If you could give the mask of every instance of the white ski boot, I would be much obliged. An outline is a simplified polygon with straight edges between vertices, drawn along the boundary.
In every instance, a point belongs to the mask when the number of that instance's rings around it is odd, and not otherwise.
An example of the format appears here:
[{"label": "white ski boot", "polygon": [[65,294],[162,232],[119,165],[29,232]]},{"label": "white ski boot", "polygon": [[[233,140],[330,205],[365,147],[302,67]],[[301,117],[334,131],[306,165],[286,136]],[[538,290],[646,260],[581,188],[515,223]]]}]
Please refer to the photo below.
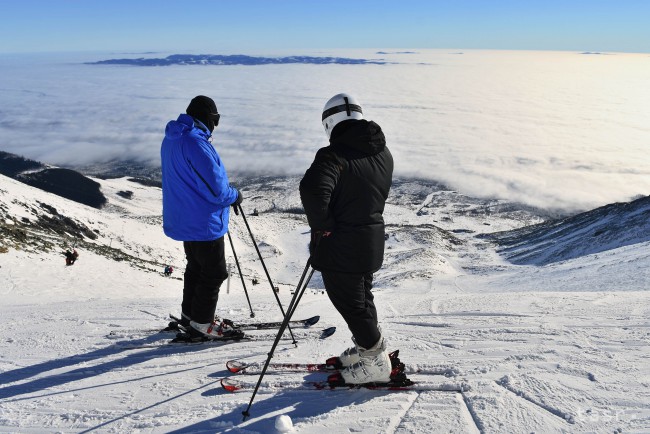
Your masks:
[{"label": "white ski boot", "polygon": [[342,367],[347,367],[352,365],[360,360],[358,346],[353,336],[352,340],[355,345],[343,351],[339,357],[339,361]]},{"label": "white ski boot", "polygon": [[389,382],[392,370],[390,357],[386,347],[386,342],[382,336],[373,347],[366,349],[357,345],[359,360],[351,365],[339,372],[346,384],[384,383]]}]

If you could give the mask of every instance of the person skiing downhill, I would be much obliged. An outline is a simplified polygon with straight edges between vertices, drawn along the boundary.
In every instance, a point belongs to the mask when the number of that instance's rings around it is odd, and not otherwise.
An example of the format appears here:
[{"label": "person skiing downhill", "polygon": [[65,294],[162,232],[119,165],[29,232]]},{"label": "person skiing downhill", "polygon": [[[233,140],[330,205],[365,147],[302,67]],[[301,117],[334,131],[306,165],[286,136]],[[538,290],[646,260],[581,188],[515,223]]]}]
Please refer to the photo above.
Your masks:
[{"label": "person skiing downhill", "polygon": [[328,297],[349,326],[354,346],[343,351],[339,359],[345,367],[341,372],[341,377],[350,384],[390,381],[391,363],[384,338],[380,329],[372,289],[373,273],[380,269],[383,262],[385,237],[383,211],[392,182],[393,160],[380,125],[364,119],[361,105],[350,95],[342,93],[333,97],[325,104],[322,115],[322,122],[330,144],[317,152],[314,161],[300,182],[300,196],[312,233],[310,248],[312,267],[321,273]]},{"label": "person skiing downhill", "polygon": [[167,124],[161,150],[163,209],[163,228],[166,235],[174,240],[182,241],[187,262],[184,277],[181,324],[187,328],[192,339],[201,339],[224,335],[214,321],[220,286],[227,277],[224,243],[224,235],[228,232],[229,206],[237,207],[243,199],[239,190],[230,185],[224,166],[216,150],[211,143],[212,133],[221,120],[216,105],[211,98],[201,95],[192,99],[184,114],[179,115],[178,119]]}]

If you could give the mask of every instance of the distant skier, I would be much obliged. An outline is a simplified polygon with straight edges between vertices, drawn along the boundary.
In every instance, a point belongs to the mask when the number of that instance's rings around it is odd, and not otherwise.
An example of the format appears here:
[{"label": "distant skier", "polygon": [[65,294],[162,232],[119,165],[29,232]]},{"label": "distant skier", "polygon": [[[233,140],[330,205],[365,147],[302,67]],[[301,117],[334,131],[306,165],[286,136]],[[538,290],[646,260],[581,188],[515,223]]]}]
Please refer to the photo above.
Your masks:
[{"label": "distant skier", "polygon": [[166,265],[164,269],[164,275],[168,277],[173,273],[173,267],[169,265]]},{"label": "distant skier", "polygon": [[216,150],[211,143],[211,134],[219,123],[220,115],[213,100],[205,96],[197,96],[191,100],[185,114],[179,115],[178,119],[167,124],[161,148],[163,208],[163,228],[166,235],[175,240],[183,242],[187,263],[184,275],[182,310],[182,324],[189,327],[190,334],[194,338],[219,335],[218,327],[213,323],[221,284],[228,276],[226,266],[223,237],[228,232],[229,208],[238,206],[242,200],[242,194],[229,184],[224,166]]},{"label": "distant skier", "polygon": [[77,259],[79,255],[75,248],[71,252],[68,248],[64,254],[66,258],[65,261],[67,266],[70,266],[74,264]]},{"label": "distant skier", "polygon": [[380,269],[383,261],[385,234],[382,214],[392,182],[393,161],[380,126],[373,122],[364,120],[361,107],[354,97],[344,93],[333,96],[325,105],[321,119],[331,145],[319,149],[311,166],[306,172],[300,184],[300,196],[312,231],[311,262],[314,269],[320,271],[330,300],[345,320],[352,334],[355,345],[342,353],[340,357],[345,367],[340,373],[346,383],[355,384],[390,381],[391,365],[385,341],[378,325],[378,317],[372,292],[373,273]]}]

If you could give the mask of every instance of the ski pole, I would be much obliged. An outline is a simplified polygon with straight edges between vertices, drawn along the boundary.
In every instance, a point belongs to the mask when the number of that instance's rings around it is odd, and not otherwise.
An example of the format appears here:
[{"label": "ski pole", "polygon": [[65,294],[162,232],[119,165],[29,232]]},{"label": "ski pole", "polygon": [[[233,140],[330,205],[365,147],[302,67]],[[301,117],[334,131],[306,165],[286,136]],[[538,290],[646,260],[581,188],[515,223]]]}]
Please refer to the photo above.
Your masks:
[{"label": "ski pole", "polygon": [[243,287],[249,306],[251,314],[250,315],[251,318],[255,317],[249,296],[241,269],[231,236],[229,230],[227,233],[230,244],[239,274]]},{"label": "ski pole", "polygon": [[[236,208],[239,212],[243,219],[257,253],[262,265],[276,300],[283,316],[286,317],[286,314],[283,308],[280,300],[276,292],[271,278],[262,256],[254,236],[246,218],[244,211],[240,203]],[[292,339],[293,339],[293,344],[297,346],[297,342],[294,336],[290,326],[289,325],[288,329]]]},{"label": "ski pole", "polygon": [[247,408],[242,413],[244,422],[250,415],[249,409],[250,410],[263,378],[269,366],[277,346],[285,330],[288,326],[291,316],[296,309],[298,302],[302,296],[314,272],[313,268],[305,282],[305,278],[311,266],[311,257],[307,262],[307,263],[297,286],[282,323],[274,341],[256,385]]},{"label": "ski pole", "polygon": [[288,314],[290,318],[294,316],[293,315],[302,297],[303,296],[307,286],[310,281],[314,273],[314,269],[311,269],[310,273],[307,278],[305,282],[304,286],[295,302],[291,310],[288,309],[287,315]]}]

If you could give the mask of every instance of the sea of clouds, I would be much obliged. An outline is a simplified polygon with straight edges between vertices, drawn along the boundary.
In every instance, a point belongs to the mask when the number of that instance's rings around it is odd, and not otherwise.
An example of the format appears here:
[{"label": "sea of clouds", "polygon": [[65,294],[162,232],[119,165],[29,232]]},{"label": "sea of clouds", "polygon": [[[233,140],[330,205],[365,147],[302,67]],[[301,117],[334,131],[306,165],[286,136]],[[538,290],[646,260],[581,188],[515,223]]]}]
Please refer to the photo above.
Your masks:
[{"label": "sea of clouds", "polygon": [[[280,174],[301,174],[308,168],[318,148],[328,145],[321,124],[322,105],[337,92],[349,92],[361,100],[366,118],[381,124],[395,159],[396,176],[440,180],[455,189],[470,195],[508,199],[544,208],[576,211],[650,194],[650,55],[643,54],[466,50],[418,50],[383,52],[376,50],[317,50],[309,52],[271,53],[275,55],[339,56],[389,62],[385,64],[178,65],[162,66],[89,65],[84,62],[144,55],[135,53],[0,55],[0,149],[54,165],[84,164],[121,159],[159,165],[159,149],[166,123],[183,112],[192,96],[203,94],[213,98],[223,116],[212,140],[229,171]],[[172,53],[150,53],[145,56],[162,57]]]}]

